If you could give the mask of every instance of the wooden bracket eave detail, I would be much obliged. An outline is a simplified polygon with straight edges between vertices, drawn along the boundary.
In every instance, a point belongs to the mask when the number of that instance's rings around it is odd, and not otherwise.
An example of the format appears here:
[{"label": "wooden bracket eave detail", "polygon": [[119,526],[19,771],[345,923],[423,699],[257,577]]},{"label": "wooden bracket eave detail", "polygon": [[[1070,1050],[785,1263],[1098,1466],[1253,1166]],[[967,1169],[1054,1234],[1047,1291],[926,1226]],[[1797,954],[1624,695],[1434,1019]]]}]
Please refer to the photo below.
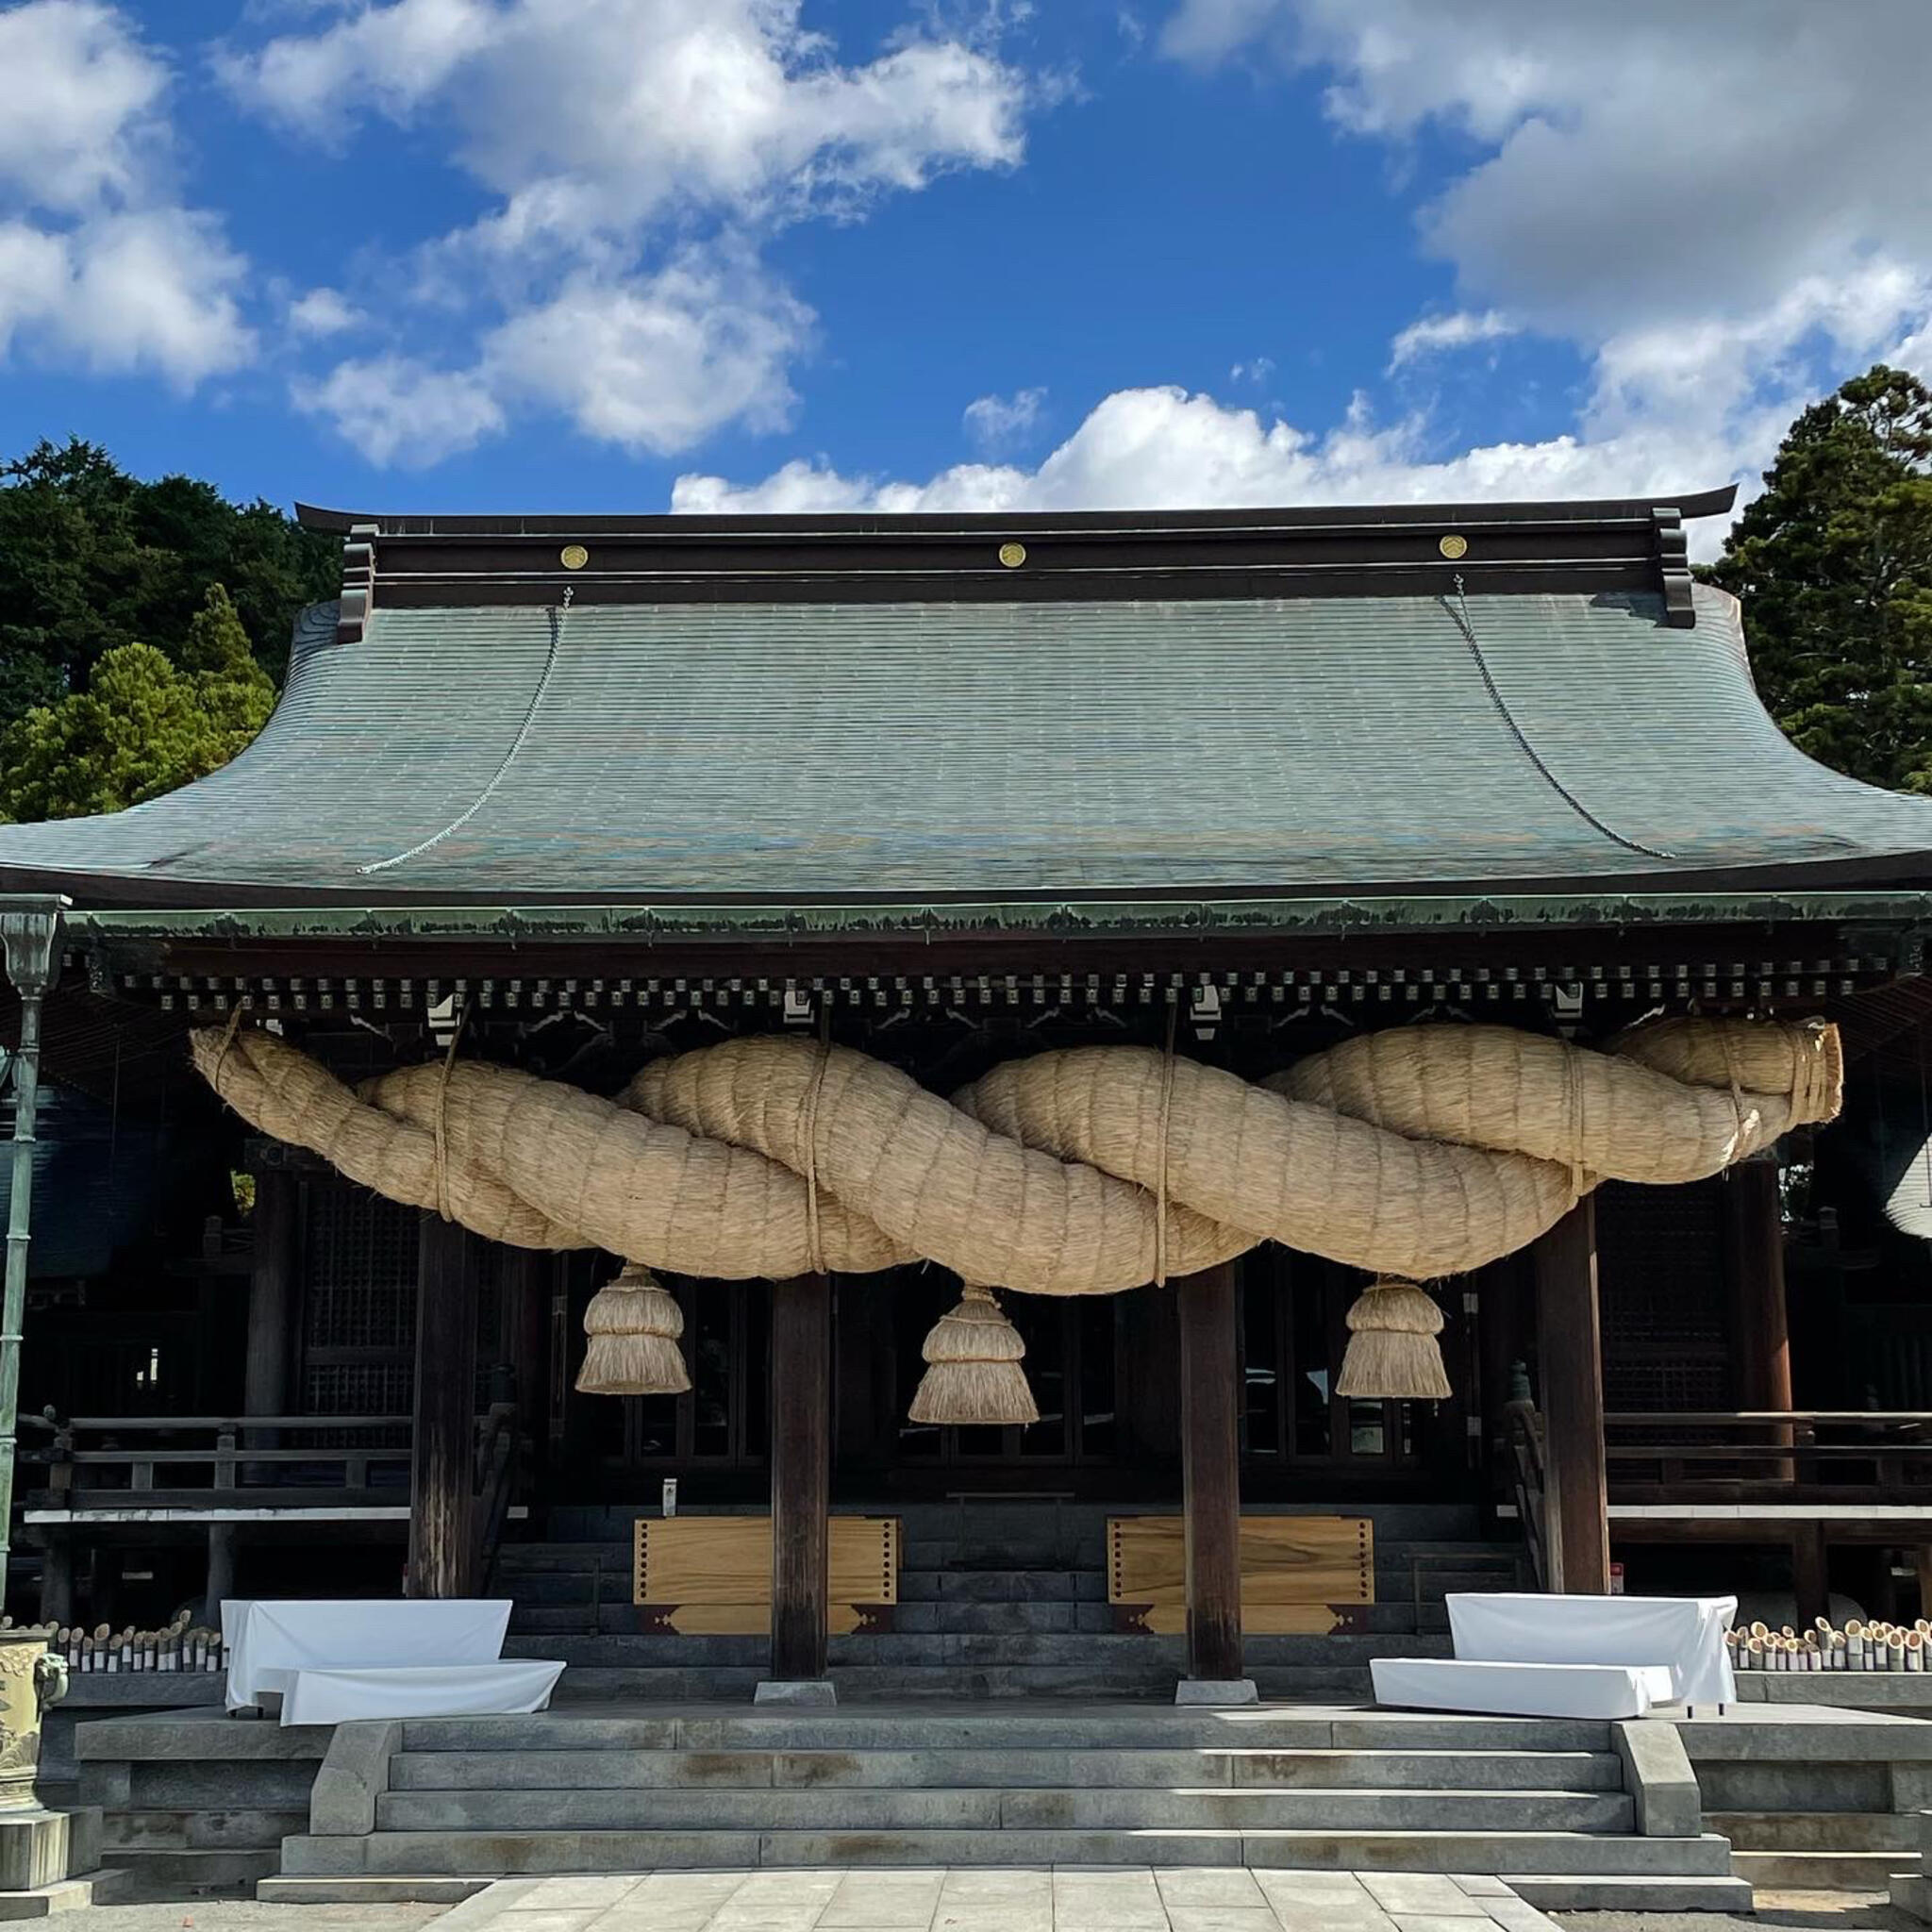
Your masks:
[{"label": "wooden bracket eave detail", "polygon": [[352,644],[362,641],[373,607],[375,574],[375,541],[379,531],[374,524],[353,525],[343,542],[342,584],[336,635],[338,644]]},{"label": "wooden bracket eave detail", "polygon": [[1695,626],[1693,579],[1688,557],[1688,538],[1678,508],[1659,506],[1653,510],[1665,613],[1664,622],[1670,627],[1687,628]]}]

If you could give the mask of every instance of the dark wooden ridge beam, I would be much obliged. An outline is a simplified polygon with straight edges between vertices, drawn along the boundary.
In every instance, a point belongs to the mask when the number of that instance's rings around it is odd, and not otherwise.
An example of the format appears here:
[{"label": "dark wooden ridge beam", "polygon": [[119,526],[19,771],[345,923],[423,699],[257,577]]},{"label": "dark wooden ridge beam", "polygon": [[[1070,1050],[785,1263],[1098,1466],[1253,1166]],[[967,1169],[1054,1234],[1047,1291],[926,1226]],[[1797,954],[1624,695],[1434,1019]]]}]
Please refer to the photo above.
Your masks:
[{"label": "dark wooden ridge beam", "polygon": [[[625,534],[866,537],[884,532],[990,534],[1011,530],[1025,534],[1058,530],[1143,535],[1164,532],[1428,525],[1451,518],[1461,524],[1598,523],[1646,519],[1659,497],[1643,497],[1448,504],[1024,512],[811,513],[707,516],[668,513],[353,513],[296,502],[293,512],[304,528],[337,535],[365,525],[383,537],[468,535],[548,537]],[[1686,519],[1728,512],[1736,501],[1735,484],[1672,497]]]},{"label": "dark wooden ridge beam", "polygon": [[1027,602],[1123,597],[1418,596],[1548,591],[1661,594],[1668,625],[1692,622],[1685,518],[1728,511],[1736,492],[1729,487],[1662,504],[1644,500],[1183,512],[788,517],[362,516],[297,506],[304,525],[345,537],[341,640],[358,639],[374,607],[551,605],[569,595],[574,604],[750,600]]}]

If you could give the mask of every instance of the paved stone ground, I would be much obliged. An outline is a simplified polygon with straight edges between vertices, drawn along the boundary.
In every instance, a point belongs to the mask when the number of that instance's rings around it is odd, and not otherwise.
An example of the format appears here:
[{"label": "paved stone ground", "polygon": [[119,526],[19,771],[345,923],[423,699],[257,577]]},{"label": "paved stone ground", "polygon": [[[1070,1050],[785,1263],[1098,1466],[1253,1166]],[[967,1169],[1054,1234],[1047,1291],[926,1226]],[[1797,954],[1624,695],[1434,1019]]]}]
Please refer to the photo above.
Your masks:
[{"label": "paved stone ground", "polygon": [[1210,1869],[1063,1868],[1049,1870],[977,1869],[662,1873],[644,1877],[560,1877],[500,1882],[449,1911],[437,1932],[1552,1932],[1552,1924],[1494,1879]]}]

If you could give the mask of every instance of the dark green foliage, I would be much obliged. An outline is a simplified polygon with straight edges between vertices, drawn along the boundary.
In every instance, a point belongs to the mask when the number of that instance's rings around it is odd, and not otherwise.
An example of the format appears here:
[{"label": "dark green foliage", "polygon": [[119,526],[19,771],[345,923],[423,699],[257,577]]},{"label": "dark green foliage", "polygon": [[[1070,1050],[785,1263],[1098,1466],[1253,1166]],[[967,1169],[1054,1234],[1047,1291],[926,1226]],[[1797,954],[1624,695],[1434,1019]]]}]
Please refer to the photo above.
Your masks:
[{"label": "dark green foliage", "polygon": [[157,796],[225,765],[256,737],[274,708],[275,687],[251,652],[249,639],[225,591],[216,583],[191,622],[176,662],[148,643],[117,644],[98,658],[87,688],[38,708],[0,732],[0,818],[33,821],[118,810]]},{"label": "dark green foliage", "polygon": [[1879,365],[1801,414],[1786,436],[1760,496],[1744,511],[1708,577],[1742,600],[1756,678],[1767,707],[1802,750],[1841,772],[1892,789],[1932,791],[1932,391],[1907,373]]},{"label": "dark green foliage", "polygon": [[105,654],[122,645],[146,643],[175,664],[211,586],[225,586],[258,663],[275,680],[285,670],[292,618],[303,606],[337,593],[341,554],[334,541],[302,531],[270,503],[232,506],[210,485],[179,475],[144,483],[126,475],[100,448],[75,439],[62,449],[45,441],[0,471],[0,728],[21,718],[28,708],[83,690]]}]

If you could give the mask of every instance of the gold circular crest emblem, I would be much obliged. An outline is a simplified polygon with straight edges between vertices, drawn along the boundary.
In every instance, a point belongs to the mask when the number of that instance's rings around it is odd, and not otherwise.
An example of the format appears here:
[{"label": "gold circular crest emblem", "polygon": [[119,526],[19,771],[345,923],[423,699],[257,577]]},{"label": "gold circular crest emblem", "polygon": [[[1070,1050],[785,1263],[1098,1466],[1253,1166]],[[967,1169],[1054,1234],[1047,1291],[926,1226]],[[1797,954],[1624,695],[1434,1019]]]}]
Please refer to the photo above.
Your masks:
[{"label": "gold circular crest emblem", "polygon": [[1458,559],[1467,555],[1468,541],[1462,535],[1451,533],[1441,538],[1439,543],[1440,552],[1444,558],[1452,560]]},{"label": "gold circular crest emblem", "polygon": [[1018,568],[1026,561],[1027,554],[1024,545],[1017,541],[1007,541],[1000,546],[997,555],[1001,564],[1009,569]]},{"label": "gold circular crest emblem", "polygon": [[559,560],[564,568],[575,571],[583,568],[589,560],[589,553],[586,547],[573,542],[561,549]]}]

